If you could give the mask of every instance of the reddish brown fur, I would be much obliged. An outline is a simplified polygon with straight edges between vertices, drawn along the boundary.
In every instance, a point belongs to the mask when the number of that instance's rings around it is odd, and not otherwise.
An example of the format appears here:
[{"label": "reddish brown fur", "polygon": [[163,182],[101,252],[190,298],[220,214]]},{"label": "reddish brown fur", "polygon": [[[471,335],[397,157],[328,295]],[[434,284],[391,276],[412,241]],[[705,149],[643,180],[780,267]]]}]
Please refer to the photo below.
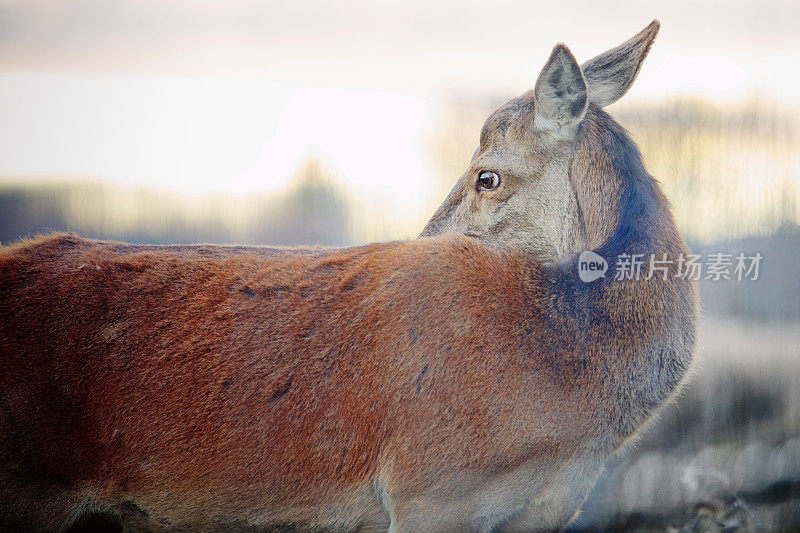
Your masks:
[{"label": "reddish brown fur", "polygon": [[[485,481],[533,460],[557,464],[603,435],[597,423],[607,415],[595,359],[582,370],[559,358],[569,339],[555,339],[544,315],[552,304],[542,289],[542,267],[522,252],[494,250],[465,237],[438,237],[326,252],[276,254],[219,251],[211,255],[161,246],[148,251],[120,244],[91,242],[69,235],[49,235],[1,249],[0,322],[2,412],[2,517],[56,529],[84,505],[108,510],[146,527],[285,522],[329,525],[322,510],[346,495],[367,491],[377,510],[355,507],[330,515],[349,528],[382,513],[381,491],[400,501],[437,490],[441,478],[464,473]],[[37,480],[36,505],[26,500],[25,484],[31,475]],[[616,362],[598,352],[605,366]],[[53,505],[44,517],[36,511]],[[643,342],[641,330],[631,342]]]},{"label": "reddish brown fur", "polygon": [[[180,494],[205,513],[234,508],[255,498],[267,509],[309,504],[375,476],[380,454],[393,446],[405,446],[408,404],[457,392],[476,396],[460,404],[478,428],[487,423],[486,384],[480,368],[492,361],[460,361],[462,373],[447,371],[453,361],[440,351],[442,326],[447,330],[447,353],[476,355],[475,346],[487,342],[498,356],[512,351],[509,343],[522,342],[509,315],[524,309],[520,278],[527,265],[519,256],[501,266],[499,279],[487,286],[479,272],[495,272],[503,254],[486,252],[465,239],[449,240],[443,249],[433,240],[379,245],[309,256],[292,254],[265,259],[254,254],[226,254],[209,260],[192,252],[125,252],[123,246],[92,243],[70,236],[50,236],[2,250],[2,332],[3,448],[17,469],[31,469],[65,489],[85,483],[97,487],[93,497],[102,505],[160,489],[168,479],[170,492]],[[470,300],[488,298],[496,304],[477,308]],[[26,420],[24,435],[19,432],[19,420]],[[414,305],[424,300],[436,303],[431,306]]]}]

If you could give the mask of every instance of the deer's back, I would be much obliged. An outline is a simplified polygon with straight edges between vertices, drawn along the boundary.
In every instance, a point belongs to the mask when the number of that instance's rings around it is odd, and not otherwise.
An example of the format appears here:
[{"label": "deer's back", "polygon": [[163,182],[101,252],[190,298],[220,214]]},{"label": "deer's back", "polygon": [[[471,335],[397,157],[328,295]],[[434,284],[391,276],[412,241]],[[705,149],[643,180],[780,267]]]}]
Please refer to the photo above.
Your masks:
[{"label": "deer's back", "polygon": [[0,422],[1,468],[18,477],[32,476],[73,489],[90,486],[95,504],[115,505],[133,494],[151,494],[136,505],[146,516],[162,505],[165,515],[191,512],[258,508],[276,521],[302,520],[336,499],[329,516],[335,519],[377,511],[381,481],[402,472],[404,481],[394,489],[415,491],[443,472],[507,467],[524,454],[513,434],[529,419],[545,434],[563,426],[563,420],[543,420],[532,406],[515,403],[514,390],[535,387],[557,404],[557,380],[536,363],[537,340],[529,335],[537,320],[525,279],[531,273],[523,255],[491,250],[465,237],[432,238],[331,251],[267,253],[245,250],[152,249],[86,241],[72,236],[50,236],[0,250]]}]

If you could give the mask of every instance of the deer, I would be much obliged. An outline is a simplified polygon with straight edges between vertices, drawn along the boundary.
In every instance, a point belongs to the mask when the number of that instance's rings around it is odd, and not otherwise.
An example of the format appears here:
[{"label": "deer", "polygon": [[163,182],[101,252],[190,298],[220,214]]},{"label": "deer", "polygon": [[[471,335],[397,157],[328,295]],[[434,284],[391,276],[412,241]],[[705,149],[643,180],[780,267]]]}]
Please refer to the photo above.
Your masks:
[{"label": "deer", "polygon": [[[678,392],[690,373],[695,343],[698,302],[696,282],[680,275],[677,258],[688,251],[657,181],[648,174],[631,136],[603,110],[629,90],[660,27],[656,20],[634,37],[581,65],[563,43],[554,47],[532,90],[502,106],[487,118],[471,163],[417,239],[335,249],[192,245],[133,245],[55,233],[31,238],[0,248],[0,523],[8,530],[77,531],[99,516],[131,531],[545,531],[561,529],[574,518],[611,457],[625,450]],[[642,273],[658,261],[669,265],[652,276],[625,276],[619,257],[643,256]],[[580,278],[585,253],[607,268],[591,281]]]}]

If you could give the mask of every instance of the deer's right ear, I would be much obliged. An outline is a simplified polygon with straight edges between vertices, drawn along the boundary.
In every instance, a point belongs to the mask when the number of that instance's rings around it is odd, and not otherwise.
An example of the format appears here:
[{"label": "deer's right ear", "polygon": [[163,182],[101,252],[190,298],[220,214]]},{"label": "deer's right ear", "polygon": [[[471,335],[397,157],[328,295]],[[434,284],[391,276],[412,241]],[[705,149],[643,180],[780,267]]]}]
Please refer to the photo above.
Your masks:
[{"label": "deer's right ear", "polygon": [[587,106],[587,86],[580,67],[572,54],[564,44],[558,44],[554,48],[547,62],[539,75],[534,89],[535,109],[535,125],[540,128],[566,134],[571,130],[571,126],[575,124],[582,118]]},{"label": "deer's right ear", "polygon": [[591,102],[599,106],[604,107],[613,103],[623,96],[629,89],[640,70],[643,62],[659,30],[660,25],[658,21],[654,20],[642,31],[620,45],[584,63],[581,67],[589,87],[589,98]]}]

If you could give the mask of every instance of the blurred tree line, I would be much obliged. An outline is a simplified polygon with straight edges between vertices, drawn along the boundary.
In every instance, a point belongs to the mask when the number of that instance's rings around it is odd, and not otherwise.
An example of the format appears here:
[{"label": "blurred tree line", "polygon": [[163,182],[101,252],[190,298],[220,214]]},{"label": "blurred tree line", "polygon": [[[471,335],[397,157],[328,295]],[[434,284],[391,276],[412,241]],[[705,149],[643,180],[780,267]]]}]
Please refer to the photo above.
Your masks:
[{"label": "blurred tree line", "polygon": [[86,181],[43,181],[7,183],[0,188],[0,241],[6,244],[22,237],[45,231],[73,231],[87,237],[147,244],[156,243],[220,243],[298,245],[346,245],[351,243],[349,225],[350,200],[317,160],[311,158],[301,167],[289,189],[273,194],[264,193],[243,195],[222,194],[191,197],[171,192]]}]

